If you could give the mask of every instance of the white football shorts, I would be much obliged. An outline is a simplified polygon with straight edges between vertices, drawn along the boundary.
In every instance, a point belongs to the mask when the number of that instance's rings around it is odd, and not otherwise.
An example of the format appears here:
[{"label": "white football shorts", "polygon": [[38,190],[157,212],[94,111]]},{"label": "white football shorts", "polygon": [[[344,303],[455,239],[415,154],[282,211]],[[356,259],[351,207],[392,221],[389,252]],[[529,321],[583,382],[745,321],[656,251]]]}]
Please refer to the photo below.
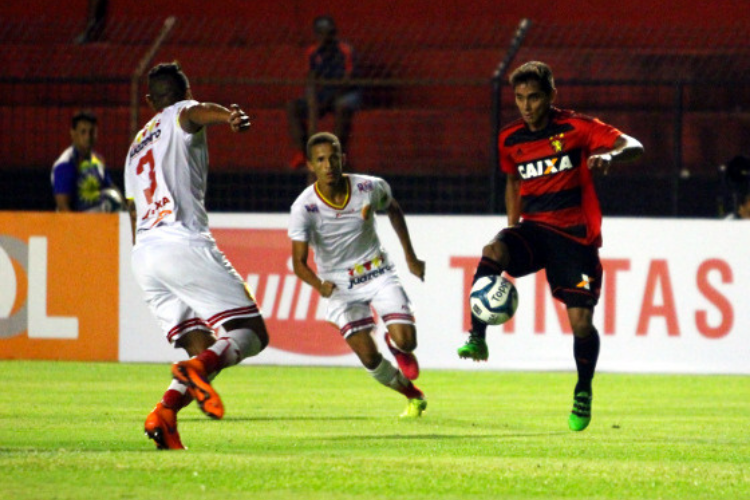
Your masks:
[{"label": "white football shorts", "polygon": [[142,288],[147,303],[155,315],[169,342],[173,343],[187,332],[197,329],[216,330],[226,321],[239,318],[259,316],[260,312],[250,289],[216,245],[211,243],[151,239],[139,243],[133,250],[131,262],[136,280]]},{"label": "white football shorts", "polygon": [[326,320],[338,326],[343,337],[347,338],[355,332],[373,328],[375,324],[373,310],[378,314],[386,326],[393,323],[415,324],[413,305],[406,293],[395,270],[388,270],[375,278],[363,283],[357,284],[349,288],[350,283],[347,277],[338,276],[332,280],[337,286],[329,300],[326,316]]}]

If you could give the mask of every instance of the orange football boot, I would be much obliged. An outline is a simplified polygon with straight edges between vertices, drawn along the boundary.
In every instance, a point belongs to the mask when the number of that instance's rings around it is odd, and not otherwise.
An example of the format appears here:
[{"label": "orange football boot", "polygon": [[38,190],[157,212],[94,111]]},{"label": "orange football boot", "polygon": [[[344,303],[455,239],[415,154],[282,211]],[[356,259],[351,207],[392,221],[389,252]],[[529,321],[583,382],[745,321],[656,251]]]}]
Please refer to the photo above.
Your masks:
[{"label": "orange football boot", "polygon": [[145,432],[148,437],[154,441],[158,449],[186,449],[181,442],[177,427],[176,412],[172,409],[165,407],[160,401],[151,413],[147,417],[145,424]]},{"label": "orange football boot", "polygon": [[188,360],[176,363],[172,367],[172,373],[174,378],[187,385],[189,393],[198,403],[202,411],[208,416],[214,419],[221,419],[224,414],[224,406],[218,394],[209,383],[207,379],[205,369],[202,362],[196,358],[192,358]]}]

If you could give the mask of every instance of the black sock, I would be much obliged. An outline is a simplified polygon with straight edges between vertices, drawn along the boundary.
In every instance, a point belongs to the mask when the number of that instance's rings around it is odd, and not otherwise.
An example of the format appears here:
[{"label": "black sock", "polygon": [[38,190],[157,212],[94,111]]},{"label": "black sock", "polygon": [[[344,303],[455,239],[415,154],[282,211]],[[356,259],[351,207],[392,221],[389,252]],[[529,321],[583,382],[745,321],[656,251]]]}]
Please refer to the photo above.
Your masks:
[{"label": "black sock", "polygon": [[[475,272],[472,283],[473,285],[481,277],[493,275],[500,275],[503,270],[499,263],[487,257],[482,257]],[[486,334],[487,325],[476,318],[471,314],[472,335],[484,339]]]},{"label": "black sock", "polygon": [[574,393],[585,392],[592,394],[592,383],[599,354],[600,342],[598,331],[592,328],[592,332],[588,337],[584,338],[574,337],[574,355],[578,373],[578,381],[575,387]]}]

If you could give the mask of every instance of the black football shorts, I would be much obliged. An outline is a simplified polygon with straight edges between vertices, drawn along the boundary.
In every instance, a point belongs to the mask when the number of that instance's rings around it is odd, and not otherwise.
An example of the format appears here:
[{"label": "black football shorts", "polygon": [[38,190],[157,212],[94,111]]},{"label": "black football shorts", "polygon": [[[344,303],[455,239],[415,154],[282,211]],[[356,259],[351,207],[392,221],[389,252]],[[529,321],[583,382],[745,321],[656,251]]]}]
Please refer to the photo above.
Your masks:
[{"label": "black football shorts", "polygon": [[600,295],[602,275],[602,268],[597,246],[581,244],[563,233],[532,222],[522,222],[516,226],[503,229],[495,238],[506,244],[509,251],[509,264],[506,271],[509,275],[516,278],[528,275],[545,269],[549,285],[553,296],[565,304],[569,308],[574,307],[593,308],[597,303]]}]

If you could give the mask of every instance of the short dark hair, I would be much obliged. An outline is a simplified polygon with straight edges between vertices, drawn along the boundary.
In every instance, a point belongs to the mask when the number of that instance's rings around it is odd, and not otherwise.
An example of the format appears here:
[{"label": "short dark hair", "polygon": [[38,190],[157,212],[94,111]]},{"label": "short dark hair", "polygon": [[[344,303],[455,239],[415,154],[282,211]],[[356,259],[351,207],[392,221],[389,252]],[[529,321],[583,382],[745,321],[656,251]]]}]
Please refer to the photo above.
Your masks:
[{"label": "short dark hair", "polygon": [[97,125],[97,118],[95,114],[91,111],[87,110],[80,110],[74,114],[71,120],[71,129],[75,129],[77,127],[78,123],[82,121],[87,122],[95,126]]},{"label": "short dark hair", "polygon": [[549,95],[555,90],[555,84],[551,68],[545,63],[538,61],[530,61],[525,63],[512,72],[509,78],[509,82],[514,89],[518,85],[532,81],[538,82],[541,90]]},{"label": "short dark hair", "polygon": [[340,141],[337,136],[329,132],[320,132],[311,136],[307,142],[306,149],[306,155],[308,159],[311,159],[311,152],[313,147],[320,144],[330,144],[337,153],[342,154],[342,149]]},{"label": "short dark hair", "polygon": [[327,32],[331,34],[336,34],[337,28],[334,20],[332,16],[328,15],[322,15],[316,17],[313,22],[313,28],[315,33]]},{"label": "short dark hair", "polygon": [[184,98],[190,86],[189,81],[178,62],[176,61],[169,63],[161,63],[152,68],[148,74],[148,82],[150,91],[155,82],[168,82],[179,99]]}]

